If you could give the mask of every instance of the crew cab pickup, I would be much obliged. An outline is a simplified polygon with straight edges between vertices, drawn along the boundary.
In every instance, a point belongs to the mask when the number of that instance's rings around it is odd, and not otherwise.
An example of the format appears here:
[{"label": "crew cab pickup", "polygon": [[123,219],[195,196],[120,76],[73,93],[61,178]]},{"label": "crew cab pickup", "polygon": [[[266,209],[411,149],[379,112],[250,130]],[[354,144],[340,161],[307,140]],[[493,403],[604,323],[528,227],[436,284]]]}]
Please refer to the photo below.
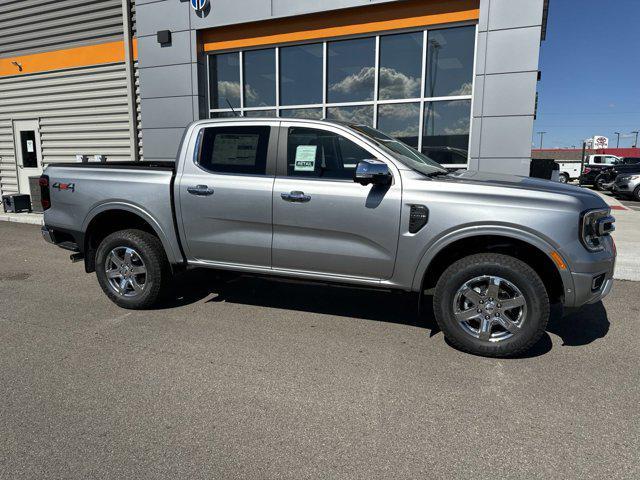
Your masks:
[{"label": "crew cab pickup", "polygon": [[159,300],[177,269],[201,267],[412,292],[433,295],[434,316],[450,343],[466,351],[489,356],[511,356],[530,348],[544,333],[552,301],[571,307],[597,302],[611,291],[616,250],[610,234],[615,223],[605,202],[591,191],[550,181],[469,171],[449,172],[431,159],[395,139],[365,125],[295,119],[237,119],[201,120],[187,127],[175,162],[58,164],[49,166],[40,181],[45,210],[43,233],[45,240],[72,251],[74,260],[84,259],[85,272],[94,272],[107,297],[124,308],[150,308]]}]

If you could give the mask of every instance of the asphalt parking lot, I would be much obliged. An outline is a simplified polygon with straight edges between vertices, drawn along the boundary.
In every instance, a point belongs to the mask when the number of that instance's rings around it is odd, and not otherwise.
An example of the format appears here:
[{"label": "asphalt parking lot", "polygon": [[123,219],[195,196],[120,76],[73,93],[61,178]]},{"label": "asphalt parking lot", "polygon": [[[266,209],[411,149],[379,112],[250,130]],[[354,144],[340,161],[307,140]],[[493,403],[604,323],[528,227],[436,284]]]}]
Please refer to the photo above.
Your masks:
[{"label": "asphalt parking lot", "polygon": [[555,315],[544,338],[525,358],[501,360],[474,357],[452,349],[434,327],[430,316],[417,317],[411,297],[397,294],[245,278],[221,280],[199,271],[183,276],[173,297],[160,309],[143,312],[124,311],[107,301],[93,275],[85,275],[82,264],[70,264],[67,253],[41,241],[38,227],[0,222],[0,479],[83,478],[349,479],[408,478],[640,478],[640,350],[637,345],[640,332],[639,282],[617,282],[611,297],[562,319]]},{"label": "asphalt parking lot", "polygon": [[632,199],[620,198],[618,198],[624,206],[635,211],[640,211],[640,202],[636,201]]}]

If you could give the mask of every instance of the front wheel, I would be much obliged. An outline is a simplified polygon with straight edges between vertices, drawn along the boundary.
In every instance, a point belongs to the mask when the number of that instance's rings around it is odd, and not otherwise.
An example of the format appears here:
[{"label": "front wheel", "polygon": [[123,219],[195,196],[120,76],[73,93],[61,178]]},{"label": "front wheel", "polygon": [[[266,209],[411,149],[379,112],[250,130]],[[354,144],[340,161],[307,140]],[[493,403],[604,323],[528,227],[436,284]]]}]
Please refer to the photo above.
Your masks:
[{"label": "front wheel", "polygon": [[458,260],[443,273],[436,286],[434,297],[434,314],[439,326],[449,341],[456,347],[467,352],[488,357],[507,357],[520,354],[531,348],[544,333],[549,317],[550,305],[546,288],[537,273],[527,264],[513,257],[500,254],[476,254]]},{"label": "front wheel", "polygon": [[169,279],[170,274],[166,257],[160,240],[152,234],[139,230],[130,229],[116,232],[106,237],[100,244],[96,253],[96,272],[99,283],[106,295],[115,303],[123,308],[134,309],[142,309],[151,307],[158,301]]},{"label": "front wheel", "polygon": [[606,183],[606,179],[601,175],[598,175],[594,181],[594,189],[598,191],[602,191],[605,190],[604,184]]}]

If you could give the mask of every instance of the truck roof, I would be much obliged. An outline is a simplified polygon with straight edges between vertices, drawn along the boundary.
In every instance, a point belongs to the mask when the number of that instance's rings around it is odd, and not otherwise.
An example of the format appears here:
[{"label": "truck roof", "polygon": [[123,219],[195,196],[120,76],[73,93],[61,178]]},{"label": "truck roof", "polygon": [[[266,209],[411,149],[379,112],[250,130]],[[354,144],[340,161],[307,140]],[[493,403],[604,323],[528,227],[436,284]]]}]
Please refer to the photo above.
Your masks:
[{"label": "truck roof", "polygon": [[192,123],[192,125],[199,125],[215,123],[250,123],[271,122],[275,121],[279,122],[296,123],[313,123],[323,125],[330,125],[351,127],[352,126],[363,125],[365,124],[354,122],[349,122],[337,120],[319,119],[290,118],[276,117],[227,117],[225,118],[215,118],[198,120]]}]

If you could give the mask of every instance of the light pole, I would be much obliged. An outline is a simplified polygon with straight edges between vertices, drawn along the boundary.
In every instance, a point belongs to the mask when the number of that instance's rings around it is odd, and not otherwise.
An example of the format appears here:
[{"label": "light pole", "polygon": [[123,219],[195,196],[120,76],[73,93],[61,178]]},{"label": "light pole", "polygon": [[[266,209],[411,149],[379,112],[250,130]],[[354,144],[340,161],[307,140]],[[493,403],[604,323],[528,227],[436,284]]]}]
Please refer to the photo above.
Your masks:
[{"label": "light pole", "polygon": [[638,131],[634,131],[630,133],[633,134],[635,134],[635,141],[633,147],[633,148],[637,148],[638,146],[638,136],[640,132]]},{"label": "light pole", "polygon": [[540,147],[541,151],[543,147],[543,139],[544,135],[548,132],[537,132],[540,137]]},{"label": "light pole", "polygon": [[620,132],[614,132],[615,135],[617,135],[617,141],[616,148],[619,148],[620,138]]}]

